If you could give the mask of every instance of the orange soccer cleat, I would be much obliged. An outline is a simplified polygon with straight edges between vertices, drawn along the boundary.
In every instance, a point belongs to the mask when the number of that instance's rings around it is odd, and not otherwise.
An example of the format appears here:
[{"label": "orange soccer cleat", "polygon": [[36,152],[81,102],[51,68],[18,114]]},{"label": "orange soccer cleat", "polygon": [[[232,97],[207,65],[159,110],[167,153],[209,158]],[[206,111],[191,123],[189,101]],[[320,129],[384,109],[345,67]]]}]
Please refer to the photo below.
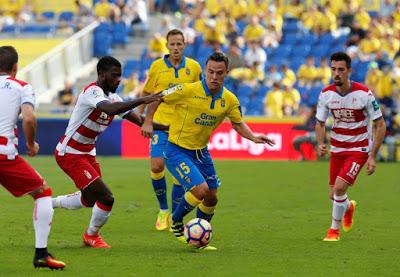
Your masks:
[{"label": "orange soccer cleat", "polygon": [[61,269],[62,270],[66,265],[64,262],[56,260],[54,258],[49,252],[47,256],[43,258],[39,258],[35,257],[33,261],[33,264],[35,268],[44,268],[46,267],[53,270],[54,269],[59,270],[57,269]]},{"label": "orange soccer cleat", "polygon": [[338,229],[334,229],[330,228],[331,229],[328,229],[326,237],[322,240],[325,241],[339,241],[340,239],[339,235],[339,231]]},{"label": "orange soccer cleat", "polygon": [[83,241],[85,245],[95,248],[110,248],[111,246],[106,243],[100,235],[101,234],[94,235],[90,235],[85,232],[83,235]]},{"label": "orange soccer cleat", "polygon": [[352,228],[354,219],[354,214],[357,204],[358,203],[354,200],[351,200],[349,209],[347,210],[344,216],[342,225],[343,229],[345,232],[349,232]]}]

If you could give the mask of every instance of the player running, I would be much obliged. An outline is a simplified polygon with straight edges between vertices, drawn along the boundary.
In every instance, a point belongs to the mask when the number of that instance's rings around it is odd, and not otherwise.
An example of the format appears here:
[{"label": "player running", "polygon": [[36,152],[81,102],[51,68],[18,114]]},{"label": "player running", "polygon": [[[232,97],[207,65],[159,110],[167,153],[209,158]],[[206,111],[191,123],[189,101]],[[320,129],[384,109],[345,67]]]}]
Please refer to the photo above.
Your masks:
[{"label": "player running", "polygon": [[[106,223],[113,207],[114,199],[110,189],[102,180],[100,166],[95,157],[96,155],[95,142],[97,138],[111,123],[116,114],[138,125],[142,125],[142,119],[131,110],[137,106],[159,100],[160,96],[154,95],[124,102],[115,92],[119,84],[121,76],[121,63],[113,57],[107,56],[100,59],[97,65],[98,80],[84,88],[78,98],[65,133],[56,147],[55,154],[56,161],[60,167],[74,182],[79,191],[73,194],[60,196],[53,198],[53,207],[59,207],[72,210],[87,207],[92,207],[92,215],[89,226],[83,236],[83,240],[85,244],[94,248],[107,248],[111,247],[102,239],[99,233],[100,228]],[[166,126],[155,126],[166,130]]]},{"label": "player running", "polygon": [[[175,111],[170,123],[169,136],[164,155],[167,167],[177,180],[184,186],[186,193],[172,215],[172,229],[179,240],[186,242],[183,233],[184,227],[183,220],[184,216],[197,207],[196,217],[211,221],[217,202],[217,192],[220,182],[215,170],[213,162],[207,148],[207,144],[212,133],[223,121],[225,117],[229,118],[234,129],[243,137],[257,143],[273,145],[273,141],[263,134],[255,135],[242,119],[240,104],[235,95],[223,86],[224,80],[228,72],[228,59],[223,53],[217,52],[209,56],[206,63],[205,79],[191,84],[181,84],[162,92],[164,103],[175,105]],[[142,128],[142,134],[148,137],[152,134],[152,115],[158,103],[151,105]],[[215,247],[207,245],[205,249],[215,251]]]},{"label": "player running", "polygon": [[[200,80],[201,74],[201,68],[199,64],[192,59],[185,57],[183,54],[185,46],[185,42],[183,32],[177,29],[173,29],[168,32],[166,45],[170,54],[153,62],[150,68],[149,76],[142,92],[146,95],[150,95],[155,92],[159,92],[179,84],[186,83],[192,83]],[[166,230],[169,226],[169,216],[170,216],[167,198],[167,188],[164,170],[165,166],[164,162],[163,155],[168,139],[168,132],[164,131],[155,131],[151,139],[150,146],[151,170],[150,174],[154,191],[159,203],[159,211],[155,225],[156,230]],[[154,121],[168,126],[173,116],[175,108],[173,104],[162,103],[154,116]],[[184,194],[184,190],[174,177],[171,194],[172,202],[172,212],[174,211]]]},{"label": "player running", "polygon": [[34,113],[35,99],[35,95],[31,85],[15,78],[17,73],[18,65],[18,54],[14,47],[10,46],[2,46],[0,49],[0,182],[14,197],[19,197],[28,194],[32,196],[35,202],[33,216],[33,222],[35,233],[35,252],[33,264],[35,268],[46,267],[52,269],[62,269],[66,266],[64,262],[56,260],[47,250],[47,244],[54,212],[51,201],[52,191],[45,181],[34,168],[27,163],[23,158],[19,156],[17,148],[18,144],[17,128],[16,125],[19,114],[22,113],[23,121],[22,125],[26,140],[27,154],[32,157],[38,153],[39,149],[39,144],[35,141],[36,127],[36,119]]},{"label": "player running", "polygon": [[[343,229],[346,233],[352,228],[355,209],[357,204],[355,200],[348,200],[347,189],[353,185],[362,167],[366,164],[367,175],[373,174],[376,167],[376,157],[385,135],[386,128],[379,105],[375,99],[373,93],[366,87],[359,83],[351,81],[349,77],[352,71],[351,66],[351,59],[346,53],[338,52],[331,55],[331,68],[333,84],[323,89],[319,97],[316,116],[317,120],[315,129],[318,146],[318,154],[323,157],[327,152],[327,148],[324,142],[325,134],[325,122],[331,113],[335,121],[331,131],[330,183],[329,197],[333,200],[332,223],[323,241],[339,241],[339,229],[342,222]],[[374,132],[373,141],[369,124],[371,119],[373,122]]]}]

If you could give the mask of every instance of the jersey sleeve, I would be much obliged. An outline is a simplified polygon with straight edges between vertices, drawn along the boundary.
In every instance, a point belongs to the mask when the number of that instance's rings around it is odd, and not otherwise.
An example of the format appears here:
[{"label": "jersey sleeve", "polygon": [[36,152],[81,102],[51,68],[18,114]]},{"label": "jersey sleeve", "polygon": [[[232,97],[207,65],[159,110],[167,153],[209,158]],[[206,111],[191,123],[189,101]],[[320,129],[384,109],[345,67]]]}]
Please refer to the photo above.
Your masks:
[{"label": "jersey sleeve", "polygon": [[366,107],[367,112],[371,119],[371,120],[375,120],[383,116],[378,102],[371,91],[369,91],[368,96]]},{"label": "jersey sleeve", "polygon": [[82,97],[83,103],[91,107],[92,108],[97,108],[97,105],[102,102],[106,102],[104,101],[110,102],[110,100],[106,98],[102,89],[98,87],[94,86],[92,87],[91,87],[84,92],[82,93]]},{"label": "jersey sleeve", "polygon": [[232,123],[236,123],[237,124],[242,122],[242,113],[240,104],[239,100],[235,97],[234,97],[230,108],[227,113],[227,117],[229,118]]},{"label": "jersey sleeve", "polygon": [[163,101],[168,104],[175,104],[181,102],[179,101],[184,101],[184,99],[190,97],[191,93],[191,88],[190,84],[179,84],[177,85],[164,91],[160,94],[163,96]]},{"label": "jersey sleeve", "polygon": [[21,105],[26,104],[31,104],[34,108],[35,106],[35,94],[31,85],[28,84],[22,88],[21,95]]},{"label": "jersey sleeve", "polygon": [[195,78],[194,82],[201,80],[202,80],[202,70],[200,64],[197,63],[196,66]]},{"label": "jersey sleeve", "polygon": [[318,101],[316,115],[317,120],[324,122],[326,121],[329,115],[329,109],[325,100],[324,94],[322,93],[321,93],[318,99]]},{"label": "jersey sleeve", "polygon": [[156,72],[154,63],[153,63],[150,68],[148,77],[146,81],[143,89],[143,93],[146,95],[148,95],[157,92],[155,91],[156,77]]}]

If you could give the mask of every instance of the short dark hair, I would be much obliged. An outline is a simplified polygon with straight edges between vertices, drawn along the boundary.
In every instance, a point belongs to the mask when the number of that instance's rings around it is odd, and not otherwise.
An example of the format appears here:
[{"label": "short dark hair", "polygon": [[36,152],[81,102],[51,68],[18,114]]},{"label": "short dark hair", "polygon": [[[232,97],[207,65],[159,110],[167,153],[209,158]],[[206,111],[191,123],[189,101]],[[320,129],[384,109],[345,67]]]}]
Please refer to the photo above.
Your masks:
[{"label": "short dark hair", "polygon": [[1,46],[0,49],[0,69],[1,71],[10,72],[13,68],[14,65],[18,63],[18,54],[16,50],[13,46]]},{"label": "short dark hair", "polygon": [[105,56],[101,58],[100,59],[97,64],[97,71],[98,75],[101,71],[108,71],[112,66],[121,67],[122,67],[120,62],[116,59],[113,57],[109,56]]},{"label": "short dark hair", "polygon": [[349,55],[347,53],[343,52],[336,52],[331,55],[330,59],[331,63],[333,61],[345,61],[346,63],[347,68],[351,68],[351,59]]},{"label": "short dark hair", "polygon": [[206,66],[210,60],[213,61],[220,62],[224,62],[226,66],[227,70],[229,66],[229,60],[227,56],[222,52],[214,52],[208,57],[206,61]]},{"label": "short dark hair", "polygon": [[170,36],[177,35],[181,35],[183,39],[184,42],[185,40],[185,39],[184,35],[182,31],[178,29],[173,29],[169,31],[166,36],[167,42],[169,37]]}]

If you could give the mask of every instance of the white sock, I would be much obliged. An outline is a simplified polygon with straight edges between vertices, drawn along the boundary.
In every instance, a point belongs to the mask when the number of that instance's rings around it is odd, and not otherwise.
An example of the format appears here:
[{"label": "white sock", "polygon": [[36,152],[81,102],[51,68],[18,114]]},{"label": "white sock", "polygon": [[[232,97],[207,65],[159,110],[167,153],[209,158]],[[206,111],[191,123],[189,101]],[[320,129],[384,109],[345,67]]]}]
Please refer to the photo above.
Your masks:
[{"label": "white sock", "polygon": [[347,194],[345,194],[341,196],[334,195],[334,200],[332,212],[332,221],[331,228],[334,229],[339,229],[344,215],[346,210],[349,205],[349,201],[347,197]]},{"label": "white sock", "polygon": [[99,207],[97,202],[96,202],[92,210],[92,215],[91,219],[90,224],[87,230],[87,234],[91,235],[95,235],[98,234],[99,230],[107,221],[111,213],[111,211],[107,211]]},{"label": "white sock", "polygon": [[77,192],[70,194],[66,195],[62,195],[55,198],[52,198],[52,202],[53,208],[62,208],[70,210],[81,209],[79,208],[86,207],[82,204],[81,197],[81,191],[77,191]]},{"label": "white sock", "polygon": [[35,200],[35,205],[33,215],[33,223],[35,231],[35,248],[46,248],[47,246],[48,237],[50,232],[53,215],[54,211],[52,207],[52,200],[50,196],[42,197]]}]

